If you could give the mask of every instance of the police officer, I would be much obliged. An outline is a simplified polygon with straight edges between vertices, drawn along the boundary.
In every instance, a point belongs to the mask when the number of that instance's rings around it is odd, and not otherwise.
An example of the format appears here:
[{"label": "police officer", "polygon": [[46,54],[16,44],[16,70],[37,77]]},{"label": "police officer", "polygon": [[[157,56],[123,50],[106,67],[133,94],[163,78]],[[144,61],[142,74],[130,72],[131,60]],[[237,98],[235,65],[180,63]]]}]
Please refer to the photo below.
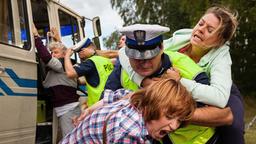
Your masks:
[{"label": "police officer", "polygon": [[100,96],[100,95],[104,89],[105,84],[107,79],[109,75],[112,71],[113,69],[113,65],[110,60],[110,59],[100,56],[97,55],[95,50],[97,49],[88,37],[87,40],[83,41],[86,43],[80,49],[76,49],[77,52],[79,52],[79,56],[82,60],[82,62],[73,66],[71,62],[70,57],[73,53],[73,49],[68,49],[65,56],[65,67],[66,73],[69,78],[76,78],[81,76],[85,76],[88,95],[87,102],[87,106],[90,106],[99,100]]},{"label": "police officer", "polygon": [[[208,84],[208,79],[206,75],[201,68],[194,63],[194,62],[184,55],[179,53],[173,52],[163,53],[163,34],[169,31],[169,28],[158,25],[135,24],[135,25],[128,26],[121,29],[120,28],[120,32],[126,35],[126,47],[121,49],[119,52],[119,59],[127,59],[125,61],[131,65],[132,69],[142,76],[152,78],[161,76],[165,71],[173,66],[178,67],[182,76],[192,79],[193,77],[195,81],[200,81],[201,83]],[[132,81],[127,74],[127,72],[122,68],[123,62],[122,65],[118,61],[106,84],[105,89],[109,89],[114,90],[121,88],[125,88],[135,90],[140,87]],[[127,57],[123,57],[122,54],[124,50]]]},{"label": "police officer", "polygon": [[[127,57],[128,57],[126,61],[130,64],[132,69],[140,75],[144,77],[151,78],[158,77],[162,75],[166,70],[174,66],[180,71],[181,76],[186,78],[191,79],[204,84],[209,84],[209,80],[206,75],[200,67],[196,65],[193,61],[186,56],[178,53],[167,51],[169,52],[163,52],[163,34],[169,31],[169,28],[158,25],[138,24],[120,28],[120,32],[126,35],[126,47],[120,50],[120,54],[124,50]],[[212,128],[193,125],[189,125],[188,127],[179,129],[178,131],[170,135],[171,138],[174,143],[205,143],[212,137],[214,133],[214,129]],[[120,88],[124,88],[129,89],[133,91],[141,87],[138,85],[129,77],[128,72],[123,69],[121,64],[118,62],[113,71],[110,75],[106,84],[105,89],[115,90]],[[223,124],[229,115],[230,117],[231,111],[227,109],[220,110],[213,109],[206,107],[204,107],[197,110],[195,114],[204,115],[199,112],[203,109],[205,110],[202,112],[210,113],[213,115],[218,114],[222,114],[219,119],[224,119],[219,123],[223,122]],[[210,121],[204,117],[196,117],[196,115],[194,120],[195,124],[200,122],[206,125],[210,125],[214,123]]]}]

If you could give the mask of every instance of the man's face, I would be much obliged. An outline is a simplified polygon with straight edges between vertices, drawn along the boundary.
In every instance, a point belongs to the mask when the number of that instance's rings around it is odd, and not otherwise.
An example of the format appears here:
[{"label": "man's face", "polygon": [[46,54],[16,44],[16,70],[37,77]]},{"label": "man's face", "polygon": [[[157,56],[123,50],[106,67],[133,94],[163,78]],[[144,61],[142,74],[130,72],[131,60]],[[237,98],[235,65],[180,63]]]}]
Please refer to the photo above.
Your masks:
[{"label": "man's face", "polygon": [[153,74],[160,68],[161,64],[161,58],[163,51],[162,49],[161,52],[156,56],[151,59],[145,59],[145,60],[129,58],[129,59],[131,66],[135,72],[137,72],[139,75],[144,76],[149,76]]},{"label": "man's face", "polygon": [[170,119],[165,116],[161,116],[160,119],[156,120],[152,120],[148,122],[146,122],[146,127],[149,133],[149,135],[155,139],[159,140],[163,138],[166,134],[170,134],[169,133],[174,131],[180,126],[180,122],[178,118],[179,117],[172,118]]},{"label": "man's face", "polygon": [[65,52],[60,48],[53,48],[51,51],[51,53],[52,57],[59,58],[64,58],[65,54]]}]

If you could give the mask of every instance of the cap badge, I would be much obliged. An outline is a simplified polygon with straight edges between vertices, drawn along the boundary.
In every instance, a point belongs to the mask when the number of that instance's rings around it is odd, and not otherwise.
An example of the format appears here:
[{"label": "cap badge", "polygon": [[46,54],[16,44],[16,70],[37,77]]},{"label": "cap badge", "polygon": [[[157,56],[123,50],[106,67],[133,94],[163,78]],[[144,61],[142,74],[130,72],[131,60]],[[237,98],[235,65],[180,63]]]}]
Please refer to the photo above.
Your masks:
[{"label": "cap badge", "polygon": [[142,30],[137,30],[135,31],[134,32],[134,37],[137,42],[138,45],[144,45],[145,42],[146,32]]}]

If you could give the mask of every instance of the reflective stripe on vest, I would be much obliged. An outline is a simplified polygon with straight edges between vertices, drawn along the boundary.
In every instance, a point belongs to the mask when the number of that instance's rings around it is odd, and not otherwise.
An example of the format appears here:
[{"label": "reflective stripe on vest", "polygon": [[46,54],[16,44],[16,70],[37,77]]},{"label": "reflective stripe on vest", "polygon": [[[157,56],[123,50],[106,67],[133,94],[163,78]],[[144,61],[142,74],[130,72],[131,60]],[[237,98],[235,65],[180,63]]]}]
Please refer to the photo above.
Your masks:
[{"label": "reflective stripe on vest", "polygon": [[87,105],[90,106],[97,102],[99,99],[101,94],[104,89],[105,85],[109,75],[113,71],[114,67],[110,59],[99,56],[93,56],[89,58],[89,59],[93,61],[96,67],[98,73],[99,79],[99,83],[97,87],[95,87],[91,86],[86,80],[87,92],[88,92]]},{"label": "reflective stripe on vest", "polygon": [[122,67],[121,72],[121,84],[123,88],[134,91],[138,89],[139,89],[139,87],[136,83],[131,80],[130,79],[128,74]]},{"label": "reflective stripe on vest", "polygon": [[169,134],[169,136],[173,144],[205,144],[214,134],[215,130],[214,128],[206,127],[195,125],[188,125],[185,127],[177,129],[174,133]]}]

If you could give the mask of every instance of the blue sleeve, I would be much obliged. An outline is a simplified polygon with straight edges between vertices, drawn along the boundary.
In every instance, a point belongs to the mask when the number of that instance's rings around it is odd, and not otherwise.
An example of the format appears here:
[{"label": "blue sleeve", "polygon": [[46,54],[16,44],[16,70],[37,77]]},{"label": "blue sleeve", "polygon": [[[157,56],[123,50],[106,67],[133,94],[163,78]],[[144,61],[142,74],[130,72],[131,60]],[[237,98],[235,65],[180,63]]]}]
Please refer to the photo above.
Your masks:
[{"label": "blue sleeve", "polygon": [[210,85],[210,82],[208,77],[206,73],[205,72],[201,72],[203,73],[198,74],[194,79],[196,82],[207,85]]},{"label": "blue sleeve", "polygon": [[[198,74],[194,79],[196,82],[207,85],[210,85],[209,79],[206,73],[205,72],[201,72],[203,73]],[[197,107],[204,107],[205,105],[206,104],[199,102],[195,102],[197,103]]]},{"label": "blue sleeve", "polygon": [[80,77],[81,76],[85,76],[86,80],[90,85],[94,87],[98,86],[100,80],[99,79],[99,75],[95,65],[93,61],[89,59],[85,61],[80,64],[74,66],[75,71],[76,71],[78,76]]},{"label": "blue sleeve", "polygon": [[84,61],[81,63],[77,65],[74,65],[74,68],[76,72],[79,77],[81,76],[85,76],[93,72],[96,72],[93,70],[96,70],[94,63],[90,60],[89,59],[85,61]]},{"label": "blue sleeve", "polygon": [[114,69],[110,75],[109,76],[104,89],[109,89],[113,91],[117,90],[118,89],[122,88],[121,81],[120,82],[121,74],[121,67],[120,63],[117,63],[117,65],[115,65]]},{"label": "blue sleeve", "polygon": [[231,91],[229,99],[227,105],[227,107],[230,107],[233,114],[233,124],[231,125],[238,125],[236,126],[240,128],[242,127],[243,129],[244,119],[243,121],[244,113],[243,98],[239,90],[235,84],[233,84],[231,88]]},{"label": "blue sleeve", "polygon": [[[104,88],[105,89],[103,90],[108,89],[114,91],[118,89],[123,88],[121,84],[120,78],[121,76],[121,66],[119,61],[117,59],[117,62],[115,66],[113,71],[112,72],[109,76],[105,86]],[[102,99],[104,94],[104,91],[103,91],[101,95],[100,99]]]}]

